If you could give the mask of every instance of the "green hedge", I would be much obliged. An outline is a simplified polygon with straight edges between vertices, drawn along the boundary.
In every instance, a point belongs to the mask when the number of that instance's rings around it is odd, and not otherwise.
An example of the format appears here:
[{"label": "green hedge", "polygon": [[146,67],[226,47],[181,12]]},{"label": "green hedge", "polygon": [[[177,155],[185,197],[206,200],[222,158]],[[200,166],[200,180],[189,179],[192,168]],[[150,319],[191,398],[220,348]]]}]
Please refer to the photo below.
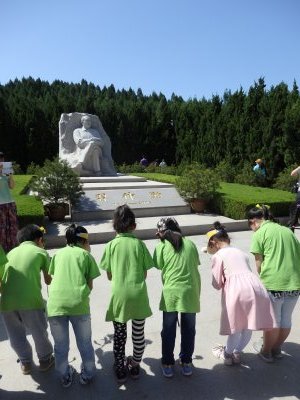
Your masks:
[{"label": "green hedge", "polygon": [[258,204],[266,204],[270,205],[272,213],[278,217],[288,216],[290,204],[294,201],[294,195],[288,192],[276,189],[264,188],[238,184],[234,183],[221,183],[221,187],[218,191],[218,196],[212,201],[212,207],[215,212],[233,219],[243,219],[247,217],[248,210]]},{"label": "green hedge", "polygon": [[[248,210],[257,204],[269,204],[274,215],[274,216],[281,217],[288,216],[290,204],[294,201],[295,197],[293,194],[286,191],[276,189],[257,187],[233,183],[228,183],[222,182],[218,191],[218,195],[210,202],[209,207],[212,211],[224,216],[235,219],[245,219],[247,215]],[[146,173],[139,173],[134,175],[136,175],[145,177],[147,179],[175,184],[176,176],[154,173],[156,174]]]},{"label": "green hedge", "polygon": [[28,190],[30,181],[31,181],[32,177],[31,175],[15,175],[14,178],[16,184],[14,189],[12,190],[12,194],[15,201],[16,202],[18,218],[19,223],[19,227],[22,227],[29,223],[34,223],[40,225],[44,225],[44,209],[43,205],[41,201],[35,197],[26,194]]},{"label": "green hedge", "polygon": [[149,180],[157,181],[165,183],[175,184],[176,179],[179,176],[166,174],[156,173],[134,173],[134,176],[138,176],[143,177]]}]

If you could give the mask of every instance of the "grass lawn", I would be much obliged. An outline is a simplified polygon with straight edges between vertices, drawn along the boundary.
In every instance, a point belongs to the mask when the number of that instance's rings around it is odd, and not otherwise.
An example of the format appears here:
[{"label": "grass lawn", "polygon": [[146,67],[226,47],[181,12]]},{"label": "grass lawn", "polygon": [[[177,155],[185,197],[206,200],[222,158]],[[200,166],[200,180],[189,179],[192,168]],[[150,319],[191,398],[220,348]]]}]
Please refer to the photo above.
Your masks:
[{"label": "grass lawn", "polygon": [[44,210],[43,205],[41,201],[35,197],[26,194],[32,177],[31,175],[14,175],[15,187],[12,191],[12,195],[16,203],[19,222],[20,227],[21,227],[29,223],[43,224],[44,216]]},{"label": "grass lawn", "polygon": [[290,202],[294,201],[295,196],[291,193],[281,190],[269,188],[256,187],[245,185],[238,184],[234,183],[229,183],[221,182],[221,188],[217,191],[222,195],[227,196],[243,202],[249,202],[249,204],[258,203],[263,203],[265,204],[281,202]]}]

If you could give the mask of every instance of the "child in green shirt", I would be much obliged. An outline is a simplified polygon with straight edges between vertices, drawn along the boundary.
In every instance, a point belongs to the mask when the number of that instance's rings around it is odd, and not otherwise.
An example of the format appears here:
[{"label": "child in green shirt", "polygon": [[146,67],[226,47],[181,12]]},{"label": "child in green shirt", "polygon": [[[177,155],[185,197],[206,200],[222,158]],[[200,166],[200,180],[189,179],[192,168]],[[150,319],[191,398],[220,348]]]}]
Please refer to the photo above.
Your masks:
[{"label": "child in green shirt", "polygon": [[57,251],[51,261],[49,272],[53,277],[49,290],[49,297],[47,307],[49,320],[51,331],[55,344],[55,363],[57,371],[60,373],[63,387],[69,387],[73,380],[74,368],[68,364],[69,340],[69,322],[71,322],[82,361],[82,368],[79,380],[82,385],[90,383],[95,373],[96,368],[94,351],[91,338],[91,322],[89,302],[89,296],[93,286],[93,280],[100,275],[98,267],[93,257],[90,253],[90,248],[88,240],[88,232],[84,227],[71,224],[66,232],[67,246]]},{"label": "child in green shirt", "polygon": [[[100,263],[100,268],[106,270],[108,279],[112,281],[112,293],[110,302],[106,317],[106,321],[113,321],[114,329],[114,343],[115,371],[118,382],[122,383],[126,382],[128,369],[132,378],[136,379],[139,377],[140,365],[145,346],[144,331],[145,318],[149,317],[152,313],[150,308],[145,279],[147,275],[147,270],[151,268],[154,264],[150,254],[143,242],[135,237],[132,233],[136,227],[134,212],[126,205],[121,205],[114,211],[113,225],[117,234],[115,238],[106,245],[102,259]],[[127,321],[132,320],[133,356],[128,358],[125,366],[125,349],[127,334]]]},{"label": "child in green shirt", "polygon": [[182,236],[180,228],[177,222],[174,218],[169,217],[160,219],[157,225],[158,230],[156,235],[162,240],[156,247],[154,254],[154,262],[156,267],[162,271],[163,289],[159,308],[163,313],[163,328],[161,333],[162,341],[162,371],[164,376],[168,378],[172,378],[174,374],[173,367],[175,363],[174,352],[176,333],[176,326],[178,319],[178,313],[181,313],[181,345],[180,358],[183,375],[188,376],[192,375],[192,356],[194,351],[196,315],[200,310],[200,290],[201,286],[200,275],[198,269],[200,262],[198,252],[194,243],[190,240]]},{"label": "child in green shirt", "polygon": [[23,374],[30,374],[32,367],[32,348],[26,336],[26,329],[29,330],[33,338],[40,365],[40,370],[46,371],[54,364],[53,349],[52,345],[48,338],[47,327],[47,322],[45,314],[45,303],[42,296],[41,289],[41,272],[43,273],[45,284],[51,283],[51,278],[48,274],[48,269],[50,261],[49,255],[44,249],[44,230],[36,225],[28,225],[18,232],[17,237],[19,245],[12,250],[7,254],[7,262],[5,265],[1,280],[1,293],[0,308],[9,338],[11,346],[18,356]]}]

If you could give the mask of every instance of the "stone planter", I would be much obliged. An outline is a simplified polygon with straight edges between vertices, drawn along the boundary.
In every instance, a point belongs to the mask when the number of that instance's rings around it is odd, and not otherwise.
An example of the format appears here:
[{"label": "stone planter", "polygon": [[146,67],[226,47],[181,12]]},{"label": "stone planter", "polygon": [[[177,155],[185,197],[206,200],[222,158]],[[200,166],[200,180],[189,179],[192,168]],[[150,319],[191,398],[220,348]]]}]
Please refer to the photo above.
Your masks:
[{"label": "stone planter", "polygon": [[199,213],[204,212],[205,209],[207,204],[207,200],[201,199],[192,199],[191,198],[190,203],[192,209],[195,213]]},{"label": "stone planter", "polygon": [[47,214],[50,221],[64,221],[66,214],[67,216],[68,211],[67,211],[69,206],[68,205],[67,203],[62,203],[58,204],[49,204],[45,205],[46,216]]}]

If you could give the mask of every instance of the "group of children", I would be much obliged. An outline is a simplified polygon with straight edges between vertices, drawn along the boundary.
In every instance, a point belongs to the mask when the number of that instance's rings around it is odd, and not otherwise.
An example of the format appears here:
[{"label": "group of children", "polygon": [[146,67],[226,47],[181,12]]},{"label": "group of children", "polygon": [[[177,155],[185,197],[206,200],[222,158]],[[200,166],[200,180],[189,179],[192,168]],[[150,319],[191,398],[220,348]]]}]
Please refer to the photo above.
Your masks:
[{"label": "group of children", "polygon": [[[115,210],[113,220],[116,237],[106,245],[99,266],[91,255],[87,231],[84,227],[73,224],[66,230],[66,247],[58,250],[51,260],[44,248],[44,231],[36,225],[29,225],[19,231],[18,238],[19,245],[7,254],[0,254],[1,301],[0,307],[11,345],[20,360],[22,372],[29,375],[32,365],[32,349],[26,337],[26,328],[30,331],[34,340],[41,370],[46,371],[55,363],[63,387],[69,387],[73,382],[74,369],[68,362],[69,340],[69,321],[72,325],[82,361],[82,367],[79,379],[82,386],[90,383],[96,372],[94,349],[92,345],[89,295],[93,287],[93,280],[100,275],[100,270],[105,270],[111,283],[111,297],[105,321],[112,321],[114,329],[114,369],[118,383],[124,383],[129,375],[134,379],[138,379],[145,346],[144,329],[145,319],[151,315],[146,280],[148,269],[155,267],[161,271],[163,286],[159,309],[163,312],[161,369],[164,376],[170,379],[174,374],[174,352],[177,322],[180,314],[181,344],[179,357],[182,375],[192,376],[192,357],[194,352],[196,315],[200,310],[200,295],[201,283],[198,268],[200,262],[196,244],[184,237],[176,220],[170,217],[162,218],[157,222],[157,236],[160,240],[152,257],[143,241],[134,236],[136,225],[134,212],[125,204]],[[241,352],[249,341],[253,330],[267,330],[277,326],[269,295],[257,276],[251,272],[247,256],[240,250],[231,246],[227,231],[219,223],[215,223],[214,229],[207,233],[208,241],[207,250],[212,256],[212,266],[213,286],[217,289],[222,289],[222,308],[220,333],[228,336],[227,345],[213,348],[213,354],[229,365],[240,363]],[[128,320],[132,322],[133,355],[126,358],[125,353]],[[49,290],[46,310],[41,294],[40,274],[41,270]],[[54,357],[52,345],[48,338],[46,313],[54,341]]]}]

